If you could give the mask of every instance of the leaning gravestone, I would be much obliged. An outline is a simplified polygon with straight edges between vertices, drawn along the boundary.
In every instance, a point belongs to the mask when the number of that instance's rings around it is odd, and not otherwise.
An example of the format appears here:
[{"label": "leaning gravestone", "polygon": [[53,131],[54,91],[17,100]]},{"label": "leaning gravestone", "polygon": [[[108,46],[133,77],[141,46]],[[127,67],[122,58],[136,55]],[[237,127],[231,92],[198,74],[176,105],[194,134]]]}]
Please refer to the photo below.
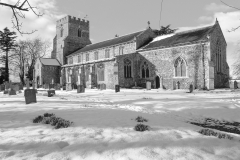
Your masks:
[{"label": "leaning gravestone", "polygon": [[36,90],[34,89],[30,89],[29,85],[29,81],[27,78],[26,83],[27,88],[24,92],[25,100],[26,104],[35,103],[37,103],[36,94]]}]

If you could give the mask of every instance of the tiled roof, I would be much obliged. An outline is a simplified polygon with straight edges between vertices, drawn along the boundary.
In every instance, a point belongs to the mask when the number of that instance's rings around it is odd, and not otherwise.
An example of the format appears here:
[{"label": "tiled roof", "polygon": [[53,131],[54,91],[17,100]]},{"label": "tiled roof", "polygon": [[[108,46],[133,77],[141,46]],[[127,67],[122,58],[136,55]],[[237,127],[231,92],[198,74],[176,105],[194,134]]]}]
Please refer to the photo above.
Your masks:
[{"label": "tiled roof", "polygon": [[175,45],[188,43],[195,42],[205,39],[208,33],[209,34],[211,32],[214,27],[215,26],[207,26],[209,27],[205,27],[193,30],[185,31],[177,33],[171,36],[166,36],[166,38],[161,39],[161,36],[156,38],[158,38],[161,40],[155,41],[154,40],[144,47],[141,49],[148,49],[164,47],[173,46]]},{"label": "tiled roof", "polygon": [[45,58],[40,58],[40,60],[43,65],[52,66],[61,66],[61,65],[57,59]]},{"label": "tiled roof", "polygon": [[132,40],[139,35],[145,31],[140,31],[138,32],[137,32],[126,35],[112,39],[97,43],[88,45],[85,47],[76,51],[71,54],[70,55],[82,52],[85,52],[93,50],[102,48],[114,45],[123,43],[128,42]]}]

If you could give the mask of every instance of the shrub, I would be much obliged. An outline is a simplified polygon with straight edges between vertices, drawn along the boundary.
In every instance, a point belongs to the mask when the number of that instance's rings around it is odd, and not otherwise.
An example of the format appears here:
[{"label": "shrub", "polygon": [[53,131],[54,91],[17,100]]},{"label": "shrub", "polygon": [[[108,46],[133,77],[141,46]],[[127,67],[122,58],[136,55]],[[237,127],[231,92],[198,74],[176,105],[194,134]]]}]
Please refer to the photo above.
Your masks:
[{"label": "shrub", "polygon": [[149,121],[141,116],[138,116],[135,120],[138,122],[147,122]]},{"label": "shrub", "polygon": [[52,114],[48,113],[46,113],[42,116],[39,116],[34,119],[33,118],[33,123],[38,123],[49,124],[53,126],[54,126],[55,129],[64,128],[66,128],[72,125],[74,123],[67,120],[63,119],[59,117],[56,117],[55,114],[51,113]]},{"label": "shrub", "polygon": [[219,138],[220,139],[227,139],[232,140],[233,138],[233,137],[227,134],[215,132],[215,131],[208,129],[202,129],[198,132],[201,134],[208,136],[214,136]]},{"label": "shrub", "polygon": [[137,124],[134,128],[137,132],[138,131],[142,132],[150,129],[148,125],[141,124]]}]

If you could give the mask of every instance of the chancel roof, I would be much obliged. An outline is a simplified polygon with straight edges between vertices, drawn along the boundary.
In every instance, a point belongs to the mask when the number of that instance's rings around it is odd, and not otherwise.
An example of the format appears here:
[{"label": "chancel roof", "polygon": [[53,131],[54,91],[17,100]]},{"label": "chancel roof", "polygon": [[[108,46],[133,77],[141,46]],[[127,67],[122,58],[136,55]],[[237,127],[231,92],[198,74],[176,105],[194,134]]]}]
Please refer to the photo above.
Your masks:
[{"label": "chancel roof", "polygon": [[40,58],[40,62],[44,65],[51,66],[61,66],[61,65],[57,59],[47,58]]}]

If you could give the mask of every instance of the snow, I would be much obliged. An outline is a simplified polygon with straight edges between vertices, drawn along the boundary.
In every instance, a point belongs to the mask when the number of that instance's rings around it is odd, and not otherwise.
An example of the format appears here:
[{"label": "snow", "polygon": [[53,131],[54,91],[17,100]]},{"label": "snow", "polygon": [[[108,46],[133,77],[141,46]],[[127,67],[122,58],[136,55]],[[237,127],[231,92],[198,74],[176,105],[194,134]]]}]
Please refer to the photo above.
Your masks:
[{"label": "snow", "polygon": [[176,34],[168,34],[166,35],[161,35],[153,39],[153,41],[151,41],[151,43],[162,40],[163,39],[164,39],[174,36]]},{"label": "snow", "polygon": [[[4,95],[0,91],[0,159],[14,160],[23,159],[27,159],[31,160],[38,159],[70,159],[77,160],[81,159],[94,160],[126,160],[124,159],[153,160],[168,159],[221,160],[230,159],[235,160],[240,159],[240,135],[232,134],[234,140],[219,139],[215,137],[204,136],[198,133],[201,127],[192,125],[186,122],[187,120],[208,117],[240,122],[240,89],[233,92],[228,89],[220,89],[212,91],[195,91],[191,94],[184,90],[175,91],[135,89],[122,89],[118,94],[111,90],[99,91],[95,89],[89,90],[87,88],[86,93],[78,94],[76,90],[68,92],[64,91],[56,91],[56,96],[52,97],[46,97],[46,91],[42,90],[37,94],[37,99],[38,103],[26,105],[24,98],[23,93],[13,96]],[[47,112],[55,114],[60,117],[74,122],[73,126],[68,128],[55,130],[51,125],[35,124],[32,123],[32,119]],[[134,119],[139,115],[149,120],[145,123],[151,127],[151,131],[141,132],[136,132],[133,128],[137,123]]]}]

